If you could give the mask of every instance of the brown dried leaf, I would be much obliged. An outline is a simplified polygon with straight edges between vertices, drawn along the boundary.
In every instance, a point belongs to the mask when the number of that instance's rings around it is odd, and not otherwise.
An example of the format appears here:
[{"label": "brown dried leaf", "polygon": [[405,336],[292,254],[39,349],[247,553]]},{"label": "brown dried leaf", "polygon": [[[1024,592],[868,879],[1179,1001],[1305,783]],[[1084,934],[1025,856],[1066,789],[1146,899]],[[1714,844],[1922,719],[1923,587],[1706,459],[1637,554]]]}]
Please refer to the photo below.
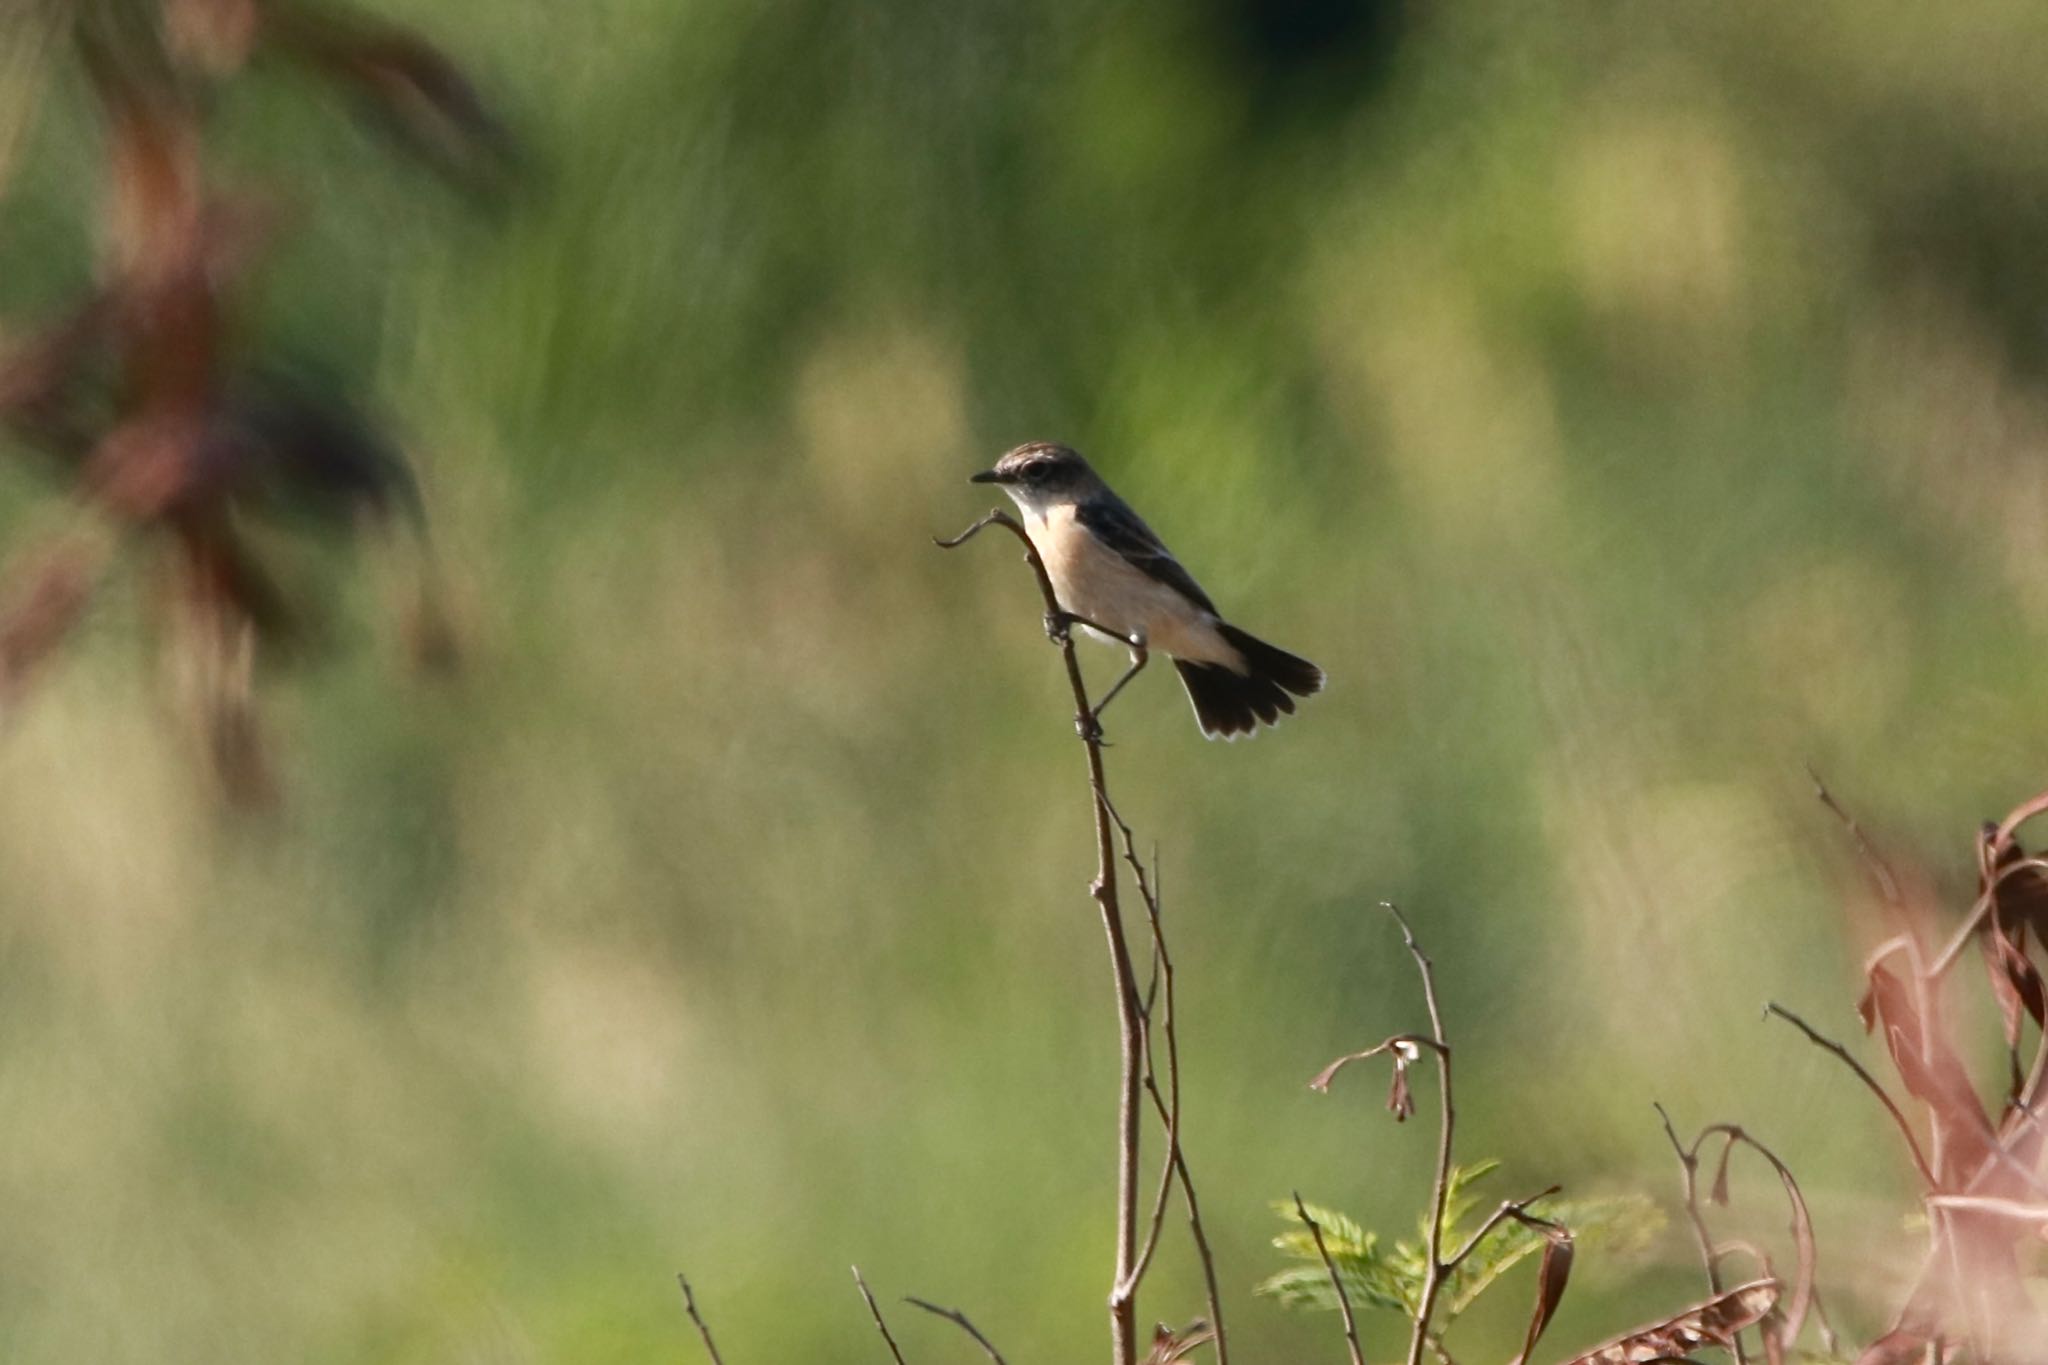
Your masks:
[{"label": "brown dried leaf", "polygon": [[1523,1216],[1522,1222],[1543,1232],[1546,1240],[1539,1264],[1537,1296],[1522,1349],[1513,1365],[1524,1365],[1555,1314],[1567,1286],[1575,1249],[1572,1233],[1561,1225]]},{"label": "brown dried leaf", "polygon": [[1816,1241],[1809,1210],[1800,1188],[1788,1169],[1773,1158],[1772,1163],[1779,1176],[1792,1211],[1791,1231],[1794,1239],[1796,1258],[1795,1278],[1790,1301],[1774,1312],[1778,1320],[1766,1334],[1767,1343],[1775,1347],[1774,1355],[1783,1355],[1793,1349],[1813,1300],[1817,1262]]},{"label": "brown dried leaf", "polygon": [[1782,1287],[1775,1279],[1761,1279],[1734,1288],[1659,1323],[1624,1334],[1569,1361],[1565,1365],[1636,1365],[1661,1358],[1683,1356],[1705,1345],[1731,1348],[1736,1333],[1760,1321],[1777,1303]]},{"label": "brown dried leaf", "polygon": [[1411,1036],[1397,1035],[1369,1049],[1339,1057],[1327,1065],[1309,1081],[1310,1088],[1325,1094],[1337,1074],[1350,1064],[1389,1054],[1398,1072],[1421,1057],[1421,1047]]},{"label": "brown dried leaf", "polygon": [[1403,1122],[1415,1112],[1415,1105],[1408,1079],[1408,1063],[1401,1054],[1395,1053],[1391,1076],[1387,1106],[1398,1122]]},{"label": "brown dried leaf", "polygon": [[1940,1138],[1941,1168],[1936,1173],[1946,1187],[1961,1181],[1991,1157],[1992,1128],[1964,1065],[1947,1040],[1938,1015],[1924,1008],[1926,997],[1923,984],[1896,975],[1883,965],[1883,953],[1868,966],[1867,989],[1857,1008],[1867,1028],[1878,1028],[1906,1090],[1925,1104]]},{"label": "brown dried leaf", "polygon": [[1717,1207],[1725,1207],[1730,1203],[1729,1174],[1730,1161],[1736,1140],[1732,1137],[1724,1144],[1708,1196],[1709,1203]]},{"label": "brown dried leaf", "polygon": [[1370,1053],[1358,1053],[1345,1055],[1333,1061],[1314,1076],[1308,1083],[1310,1088],[1320,1093],[1326,1093],[1337,1074],[1348,1064],[1374,1054]]},{"label": "brown dried leaf", "polygon": [[2048,997],[2044,997],[2043,979],[2025,951],[2027,928],[2023,923],[2010,933],[2001,916],[1995,914],[1987,920],[1982,940],[1991,987],[2000,1011],[2004,1036],[2008,1047],[2017,1046],[2021,1036],[2023,1018],[2032,1018],[2037,1028],[2041,1027],[2048,1012]]},{"label": "brown dried leaf", "polygon": [[2030,1017],[2038,1029],[2048,1022],[2048,991],[2027,952],[2028,932],[2048,933],[2048,875],[2031,865],[2023,848],[2008,836],[2001,843],[1999,826],[1986,824],[1979,835],[1979,897],[1991,897],[1992,913],[1985,919],[1982,940],[1992,987],[2001,1012],[2008,1047],[2018,1045],[2022,1017]]}]

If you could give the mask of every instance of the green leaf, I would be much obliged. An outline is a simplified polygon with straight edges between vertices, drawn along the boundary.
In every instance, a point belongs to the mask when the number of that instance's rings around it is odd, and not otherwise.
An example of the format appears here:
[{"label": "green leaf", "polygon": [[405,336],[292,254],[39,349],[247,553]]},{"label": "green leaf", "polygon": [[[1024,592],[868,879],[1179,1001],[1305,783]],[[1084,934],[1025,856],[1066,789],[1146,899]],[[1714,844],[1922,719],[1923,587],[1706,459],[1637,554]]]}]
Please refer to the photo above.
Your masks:
[{"label": "green leaf", "polygon": [[[1369,1307],[1395,1312],[1410,1320],[1418,1309],[1426,1273],[1427,1223],[1417,1241],[1398,1240],[1389,1245],[1345,1214],[1312,1204],[1307,1210],[1321,1230],[1330,1259],[1355,1309]],[[1651,1199],[1632,1194],[1580,1199],[1544,1199],[1531,1205],[1531,1211],[1571,1227],[1579,1248],[1630,1254],[1642,1251],[1666,1223],[1663,1213]],[[1438,1331],[1449,1325],[1515,1266],[1543,1249],[1543,1234],[1509,1219],[1494,1228],[1447,1280],[1439,1302]],[[1259,1284],[1257,1292],[1290,1307],[1335,1311],[1337,1298],[1314,1239],[1289,1200],[1272,1205],[1288,1227],[1273,1244],[1300,1265],[1286,1268]],[[1460,1246],[1483,1219],[1474,1216],[1483,1201],[1472,1190],[1501,1164],[1490,1160],[1453,1168],[1447,1183],[1446,1255]]]},{"label": "green leaf", "polygon": [[[1499,1160],[1490,1159],[1463,1166],[1453,1165],[1446,1185],[1446,1239],[1450,1241],[1450,1230],[1457,1228],[1464,1223],[1481,1198],[1471,1193],[1471,1188],[1498,1169],[1501,1164]],[[1428,1233],[1428,1214],[1425,1210],[1420,1227],[1421,1236],[1426,1240]]]},{"label": "green leaf", "polygon": [[[1420,1260],[1405,1246],[1391,1254],[1381,1246],[1377,1235],[1364,1229],[1346,1215],[1311,1204],[1306,1210],[1322,1232],[1324,1248],[1355,1307],[1375,1307],[1410,1315],[1419,1302],[1422,1280]],[[1290,1227],[1274,1239],[1275,1247],[1304,1264],[1271,1277],[1258,1287],[1258,1292],[1293,1306],[1332,1310],[1338,1307],[1333,1287],[1312,1233],[1301,1223],[1292,1200],[1275,1202],[1274,1207]]]}]

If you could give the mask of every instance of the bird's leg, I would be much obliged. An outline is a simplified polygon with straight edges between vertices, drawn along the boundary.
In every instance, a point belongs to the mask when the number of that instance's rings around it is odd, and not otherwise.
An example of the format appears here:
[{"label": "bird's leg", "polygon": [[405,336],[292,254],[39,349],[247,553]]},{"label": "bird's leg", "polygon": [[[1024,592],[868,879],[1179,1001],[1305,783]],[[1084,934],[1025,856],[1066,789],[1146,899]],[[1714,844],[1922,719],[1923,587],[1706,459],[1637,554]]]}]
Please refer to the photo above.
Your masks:
[{"label": "bird's leg", "polygon": [[1086,626],[1110,638],[1123,641],[1135,649],[1143,648],[1143,638],[1110,627],[1082,615],[1062,609],[1046,612],[1043,619],[1047,637],[1054,644],[1063,646],[1069,641],[1072,625]]},{"label": "bird's leg", "polygon": [[1076,718],[1077,730],[1084,740],[1100,741],[1102,734],[1098,719],[1110,703],[1149,662],[1149,652],[1145,646],[1145,636],[1141,631],[1125,638],[1130,645],[1132,662],[1128,669],[1084,715]]},{"label": "bird's leg", "polygon": [[1132,661],[1130,667],[1125,672],[1093,707],[1091,714],[1098,718],[1114,698],[1145,667],[1149,660],[1149,653],[1141,644],[1132,647]]}]

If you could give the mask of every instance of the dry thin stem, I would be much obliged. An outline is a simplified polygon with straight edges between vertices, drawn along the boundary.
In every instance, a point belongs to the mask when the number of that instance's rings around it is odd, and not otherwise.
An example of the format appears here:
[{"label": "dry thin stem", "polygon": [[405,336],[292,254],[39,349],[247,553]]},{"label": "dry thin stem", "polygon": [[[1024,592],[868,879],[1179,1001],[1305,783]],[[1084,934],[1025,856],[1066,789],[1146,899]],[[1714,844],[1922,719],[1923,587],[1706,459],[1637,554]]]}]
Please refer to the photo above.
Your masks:
[{"label": "dry thin stem", "polygon": [[1365,1365],[1365,1359],[1359,1342],[1352,1308],[1340,1275],[1329,1253],[1320,1227],[1309,1213],[1296,1190],[1294,1197],[1298,1217],[1309,1229],[1318,1252],[1328,1274],[1339,1303],[1351,1365]]},{"label": "dry thin stem", "polygon": [[[1056,634],[1076,708],[1076,725],[1084,741],[1088,776],[1095,817],[1097,872],[1089,890],[1100,912],[1108,944],[1118,1008],[1120,1036],[1118,1125],[1116,1251],[1109,1303],[1114,1365],[1136,1365],[1138,1343],[1136,1304],[1138,1249],[1139,1116],[1144,1056],[1147,1049],[1144,1010],[1122,916],[1100,730],[1091,707],[1070,630]],[[1043,563],[1021,524],[1004,512],[995,509],[952,539],[935,542],[947,550],[965,543],[990,526],[1002,526],[1018,539],[1040,588],[1048,621],[1068,619]]]},{"label": "dry thin stem", "polygon": [[[1166,1134],[1168,1150],[1144,1248],[1133,1270],[1132,1288],[1142,1281],[1158,1243],[1171,1182],[1178,1183],[1203,1272],[1208,1311],[1218,1365],[1229,1365],[1228,1349],[1213,1255],[1202,1220],[1198,1198],[1182,1144],[1180,1075],[1173,964],[1163,931],[1156,847],[1149,868],[1136,852],[1133,831],[1104,791],[1104,799],[1119,835],[1123,854],[1146,909],[1153,945],[1153,978],[1146,991],[1143,1011],[1144,1085]],[[1158,1006],[1158,1033],[1165,1038],[1167,1093],[1163,1096],[1158,1082],[1152,1024]]]},{"label": "dry thin stem", "polygon": [[1779,1017],[1797,1028],[1816,1046],[1834,1055],[1846,1065],[1880,1102],[1892,1119],[1907,1145],[1914,1164],[1926,1188],[1933,1191],[1939,1183],[1921,1148],[1909,1121],[1886,1089],[1841,1043],[1820,1033],[1798,1015],[1774,1001],[1766,1005],[1767,1013]]},{"label": "dry thin stem", "polygon": [[[1152,1099],[1166,1133],[1167,1149],[1144,1241],[1127,1281],[1117,1286],[1117,1294],[1130,1294],[1146,1274],[1160,1239],[1166,1207],[1181,1159],[1180,1134],[1181,1112],[1177,1038],[1174,1016],[1173,967],[1161,927],[1159,903],[1145,865],[1136,855],[1132,831],[1105,793],[1104,798],[1120,837],[1123,858],[1130,867],[1147,914],[1152,934],[1152,978],[1144,994],[1142,1003],[1144,1058],[1142,1084]],[[1167,1045],[1167,1095],[1160,1096],[1152,1024],[1156,1016]]]},{"label": "dry thin stem", "polygon": [[[1420,976],[1431,1033],[1394,1035],[1372,1048],[1336,1059],[1310,1082],[1312,1089],[1325,1090],[1334,1076],[1349,1063],[1391,1053],[1395,1056],[1397,1117],[1411,1111],[1405,1100],[1405,1067],[1426,1049],[1435,1055],[1440,1078],[1439,1130],[1426,1235],[1424,1282],[1414,1318],[1406,1365],[1420,1365],[1425,1351],[1432,1348],[1431,1323],[1441,1292],[1451,1270],[1470,1250],[1470,1246],[1447,1262],[1444,1255],[1445,1224],[1454,1159],[1455,1109],[1451,1064],[1452,1050],[1446,1035],[1434,979],[1433,963],[1421,948],[1408,922],[1393,902],[1381,902],[1397,924]],[[1498,1217],[1515,1216],[1504,1211]]]},{"label": "dry thin stem", "polygon": [[1901,904],[1902,898],[1899,881],[1886,859],[1876,850],[1858,821],[1837,801],[1811,764],[1806,764],[1806,772],[1814,785],[1816,797],[1841,821],[1856,844],[1860,856],[1884,900],[1894,906]]},{"label": "dry thin stem", "polygon": [[1407,920],[1392,902],[1382,903],[1400,928],[1406,948],[1414,960],[1421,979],[1440,1079],[1439,1113],[1440,1123],[1427,1236],[1425,1277],[1407,1357],[1407,1365],[1420,1365],[1428,1344],[1431,1319],[1451,1266],[1443,1256],[1444,1227],[1454,1155],[1455,1113],[1451,1053],[1436,991],[1432,962],[1419,945]]},{"label": "dry thin stem", "polygon": [[1562,1186],[1552,1185],[1544,1190],[1520,1200],[1502,1202],[1494,1211],[1470,1236],[1462,1247],[1444,1262],[1446,1272],[1453,1270],[1467,1259],[1477,1248],[1484,1238],[1503,1222],[1511,1220],[1553,1228],[1560,1226],[1551,1220],[1540,1218],[1527,1212],[1528,1206],[1560,1192]]},{"label": "dry thin stem", "polygon": [[1770,1343],[1771,1327],[1760,1325],[1758,1331],[1766,1337],[1766,1350],[1773,1360],[1779,1359],[1793,1347],[1810,1307],[1816,1279],[1814,1236],[1809,1208],[1797,1180],[1785,1162],[1770,1148],[1737,1124],[1715,1123],[1702,1130],[1701,1140],[1712,1134],[1725,1135],[1729,1146],[1723,1157],[1724,1164],[1737,1144],[1745,1146],[1765,1160],[1778,1176],[1791,1210],[1792,1230],[1799,1260],[1790,1302],[1781,1315],[1775,1350]]},{"label": "dry thin stem", "polygon": [[861,1274],[858,1266],[853,1266],[852,1271],[855,1282],[877,1328],[897,1365],[905,1365],[904,1359],[878,1308],[877,1302]]},{"label": "dry thin stem", "polygon": [[945,1308],[912,1296],[906,1296],[905,1301],[936,1316],[952,1321],[970,1336],[996,1365],[1007,1365],[997,1348],[988,1339],[960,1310]]},{"label": "dry thin stem", "polygon": [[685,1302],[686,1312],[696,1327],[710,1359],[714,1365],[724,1365],[714,1342],[710,1329],[698,1310],[691,1287],[684,1274],[679,1272],[677,1277]]},{"label": "dry thin stem", "polygon": [[[1719,1258],[1699,1205],[1697,1185],[1699,1159],[1698,1149],[1704,1135],[1688,1148],[1680,1139],[1669,1115],[1660,1102],[1652,1103],[1662,1122],[1664,1131],[1681,1165],[1683,1181],[1683,1204],[1700,1250],[1711,1296],[1718,1298],[1725,1290],[1719,1267]],[[1747,1365],[1749,1355],[1738,1332],[1734,1337],[1733,1346],[1739,1365]]]},{"label": "dry thin stem", "polygon": [[[1719,1259],[1735,1251],[1747,1252],[1770,1274],[1770,1261],[1760,1250],[1744,1242],[1714,1244],[1698,1207],[1696,1180],[1700,1147],[1712,1136],[1726,1139],[1716,1189],[1722,1192],[1728,1164],[1737,1145],[1747,1147],[1769,1164],[1780,1179],[1790,1210],[1798,1263],[1790,1303],[1778,1317],[1777,1325],[1759,1325],[1768,1358],[1780,1362],[1792,1348],[1815,1301],[1815,1245],[1809,1207],[1794,1174],[1777,1154],[1739,1125],[1722,1122],[1704,1126],[1689,1147],[1679,1141],[1668,1114],[1659,1103],[1657,1109],[1667,1135],[1686,1173],[1686,1206],[1697,1235],[1711,1286],[1719,1283]],[[1739,1330],[1731,1335],[1738,1358],[1747,1358]],[[1715,1200],[1725,1199],[1725,1193],[1716,1193]]]},{"label": "dry thin stem", "polygon": [[2048,1205],[2023,1203],[2018,1201],[1985,1196],[1955,1195],[1934,1195],[1926,1201],[1930,1206],[1951,1210],[1981,1212],[2013,1220],[2038,1223],[2048,1223]]},{"label": "dry thin stem", "polygon": [[1390,1054],[1397,1054],[1397,1061],[1413,1061],[1424,1050],[1441,1053],[1445,1047],[1431,1036],[1409,1033],[1392,1036],[1365,1050],[1341,1056],[1330,1063],[1309,1082],[1310,1088],[1325,1092],[1338,1073],[1350,1064]]}]

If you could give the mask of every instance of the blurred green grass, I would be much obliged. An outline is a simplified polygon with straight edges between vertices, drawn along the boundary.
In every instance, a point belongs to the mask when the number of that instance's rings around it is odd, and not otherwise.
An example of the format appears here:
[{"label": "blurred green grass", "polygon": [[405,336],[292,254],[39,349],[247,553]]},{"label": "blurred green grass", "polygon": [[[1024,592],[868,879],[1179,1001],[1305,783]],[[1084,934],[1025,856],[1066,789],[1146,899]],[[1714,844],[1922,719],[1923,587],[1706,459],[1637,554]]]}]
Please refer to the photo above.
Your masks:
[{"label": "blurred green grass", "polygon": [[[1006,549],[930,550],[985,506],[963,476],[1023,438],[1072,440],[1149,516],[1230,612],[1330,667],[1332,691],[1256,745],[1205,746],[1163,676],[1119,704],[1111,776],[1124,811],[1161,846],[1186,1019],[1190,1146],[1245,1358],[1331,1358],[1335,1327],[1249,1298],[1276,1260],[1268,1201],[1290,1189],[1404,1231],[1425,1183],[1427,1126],[1387,1124],[1374,1082],[1318,1099],[1302,1083],[1324,1061],[1419,1019],[1408,967],[1374,903],[1400,899],[1437,959],[1467,1070],[1467,1156],[1504,1155],[1514,1184],[1672,1191],[1676,1177],[1648,1103],[1751,1125],[1809,1179],[1854,1322],[1875,1320],[1903,1173],[1868,1109],[1823,1056],[1756,1018],[1770,996],[1847,1035],[1860,932],[1841,911],[1841,837],[1807,797],[1808,759],[1895,849],[1962,875],[1969,831],[2043,782],[2042,329],[2048,100],[2024,57],[2048,36],[2039,8],[1987,0],[1916,14],[1847,4],[1389,8],[1331,54],[1256,49],[1236,6],[602,3],[541,13],[452,0],[407,14],[477,69],[531,149],[529,187],[500,215],[479,215],[358,131],[334,102],[266,66],[219,103],[222,177],[282,187],[304,212],[264,289],[257,334],[370,392],[415,452],[473,654],[448,687],[403,678],[375,563],[336,587],[344,649],[270,691],[290,799],[268,826],[220,818],[156,695],[134,587],[108,601],[0,743],[0,1349],[18,1361],[642,1360],[692,1349],[669,1275],[683,1266],[734,1359],[824,1359],[875,1348],[845,1272],[963,1307],[1017,1358],[1100,1352],[1115,1041],[1091,904],[1086,794],[1029,580]],[[96,135],[76,73],[54,73],[0,212],[0,315],[22,327],[88,278]],[[1562,1353],[1692,1295],[1676,1238],[1668,1263],[1583,1270],[1551,1339]],[[49,488],[17,461],[0,471],[0,522],[11,545],[50,519]],[[1176,1245],[1143,1311],[1190,1317],[1199,1281]],[[895,1316],[915,1355],[951,1350],[944,1325]],[[1475,1356],[1519,1340],[1508,1312],[1470,1329]]]}]

